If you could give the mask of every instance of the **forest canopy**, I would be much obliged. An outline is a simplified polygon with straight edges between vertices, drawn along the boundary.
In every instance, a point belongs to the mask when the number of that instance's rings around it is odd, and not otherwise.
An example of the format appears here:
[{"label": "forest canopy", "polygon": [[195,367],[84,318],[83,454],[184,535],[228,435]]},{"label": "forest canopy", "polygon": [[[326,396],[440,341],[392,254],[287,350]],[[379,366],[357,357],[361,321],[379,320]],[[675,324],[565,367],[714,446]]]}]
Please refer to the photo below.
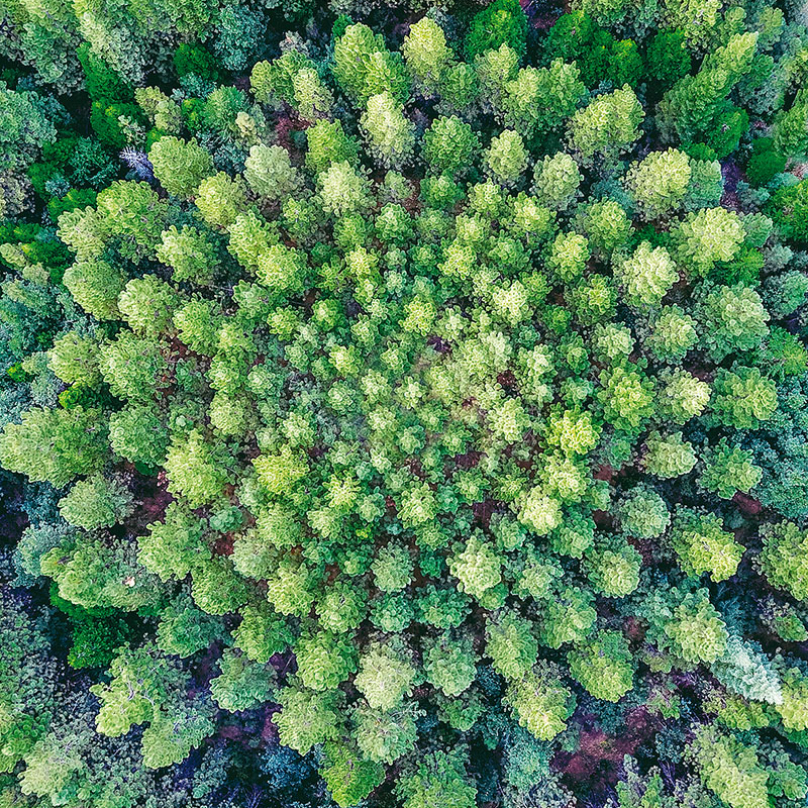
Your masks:
[{"label": "forest canopy", "polygon": [[100,808],[798,808],[808,792],[808,12],[794,0],[570,0],[454,0],[181,0],[125,3],[0,1],[0,807]]}]

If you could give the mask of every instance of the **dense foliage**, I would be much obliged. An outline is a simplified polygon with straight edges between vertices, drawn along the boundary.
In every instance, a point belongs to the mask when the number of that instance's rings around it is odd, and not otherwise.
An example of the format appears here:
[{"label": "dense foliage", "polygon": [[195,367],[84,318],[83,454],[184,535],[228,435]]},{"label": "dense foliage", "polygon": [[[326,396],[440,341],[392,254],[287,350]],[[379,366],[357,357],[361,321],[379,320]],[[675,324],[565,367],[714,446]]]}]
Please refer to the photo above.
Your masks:
[{"label": "dense foliage", "polygon": [[555,808],[797,808],[808,792],[808,235],[808,15],[793,0],[574,0],[562,10],[546,3],[341,0],[200,0],[118,3],[0,0],[0,458],[3,499],[0,566],[0,806],[318,808],[353,806]]}]

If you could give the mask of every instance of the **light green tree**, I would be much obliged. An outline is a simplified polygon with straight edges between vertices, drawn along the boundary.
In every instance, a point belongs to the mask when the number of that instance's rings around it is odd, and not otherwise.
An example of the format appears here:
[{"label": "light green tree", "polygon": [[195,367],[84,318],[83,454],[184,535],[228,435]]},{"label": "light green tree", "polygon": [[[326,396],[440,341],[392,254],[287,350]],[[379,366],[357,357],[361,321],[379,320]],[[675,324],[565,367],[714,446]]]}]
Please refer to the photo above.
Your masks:
[{"label": "light green tree", "polygon": [[155,142],[149,151],[149,159],[153,166],[155,176],[169,193],[179,197],[187,198],[195,192],[201,181],[213,173],[213,160],[210,153],[193,140],[187,142],[172,136],[164,136]]},{"label": "light green tree", "polygon": [[521,679],[509,685],[503,700],[506,704],[512,708],[519,724],[529,731],[537,739],[547,741],[551,740],[566,728],[566,722],[574,710],[575,698],[571,690],[564,685],[557,667],[547,662],[539,663]]}]

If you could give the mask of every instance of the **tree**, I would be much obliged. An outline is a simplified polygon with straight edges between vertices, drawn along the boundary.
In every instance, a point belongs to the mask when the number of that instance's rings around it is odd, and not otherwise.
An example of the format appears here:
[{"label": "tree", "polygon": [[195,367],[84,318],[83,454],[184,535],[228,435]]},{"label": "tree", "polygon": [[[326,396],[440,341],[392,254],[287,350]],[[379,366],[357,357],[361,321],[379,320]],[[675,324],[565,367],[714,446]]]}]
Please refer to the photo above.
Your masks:
[{"label": "tree", "polygon": [[602,389],[598,392],[598,397],[603,405],[604,418],[618,429],[637,430],[644,421],[654,413],[653,404],[654,400],[653,383],[627,362],[601,374]]},{"label": "tree", "polygon": [[582,276],[587,262],[590,257],[589,242],[584,236],[573,233],[560,233],[552,243],[547,262],[548,266],[561,281],[568,283]]},{"label": "tree", "polygon": [[267,582],[267,598],[277,611],[285,615],[295,615],[301,618],[309,613],[315,598],[314,590],[316,583],[316,578],[314,570],[303,562],[297,561],[289,555],[285,555],[279,561],[272,576]]},{"label": "tree", "polygon": [[146,182],[124,181],[117,181],[97,195],[97,210],[104,240],[113,242],[123,257],[136,264],[154,257],[155,248],[166,223],[167,204]]},{"label": "tree", "polygon": [[70,331],[55,339],[48,356],[48,363],[51,370],[63,381],[67,384],[75,384],[94,385],[101,381],[101,376],[98,363],[98,342],[91,337],[79,335],[76,331]]},{"label": "tree", "polygon": [[709,730],[700,733],[695,742],[693,750],[699,765],[699,774],[704,785],[733,808],[762,808],[770,803],[766,785],[767,776],[753,748],[744,744],[732,736],[719,736]]},{"label": "tree", "polygon": [[191,568],[191,594],[197,606],[209,614],[222,615],[235,612],[247,603],[252,593],[248,585],[236,572],[229,557],[214,556],[213,558],[199,562]]},{"label": "tree", "polygon": [[638,551],[630,544],[622,540],[613,541],[607,540],[595,544],[586,551],[582,568],[597,593],[607,597],[624,597],[636,590],[639,584],[639,575],[642,564],[642,558]]},{"label": "tree", "polygon": [[32,749],[40,738],[47,736],[52,714],[58,705],[58,679],[55,673],[54,659],[49,652],[47,639],[41,621],[42,614],[37,610],[29,614],[17,598],[12,596],[11,588],[7,587],[0,594],[0,629],[4,638],[3,653],[0,657],[0,670],[2,677],[0,688],[0,705],[7,718],[0,731],[3,744],[0,762],[4,771],[12,770]]},{"label": "tree", "polygon": [[0,436],[0,461],[6,469],[25,474],[33,481],[47,481],[58,488],[63,488],[77,476],[89,474],[99,469],[106,458],[106,429],[99,410],[76,407],[69,410],[33,408],[24,413],[20,424],[7,424]]},{"label": "tree", "polygon": [[498,619],[488,624],[486,631],[486,653],[491,657],[494,670],[509,679],[520,679],[532,666],[538,656],[538,643],[533,635],[530,623],[513,612],[505,611]]},{"label": "tree", "polygon": [[435,21],[426,17],[411,26],[402,46],[402,53],[405,63],[418,83],[427,91],[432,92],[442,84],[445,75],[454,61],[454,55],[447,43],[444,31]]},{"label": "tree", "polygon": [[367,141],[368,150],[381,167],[399,166],[409,160],[415,146],[415,137],[412,124],[404,116],[402,106],[388,91],[370,96],[367,100],[366,110],[360,119],[360,125]]},{"label": "tree", "polygon": [[459,695],[470,687],[476,676],[476,658],[469,638],[461,635],[452,635],[448,631],[437,637],[424,641],[424,669],[428,681],[447,696],[451,697]]},{"label": "tree", "polygon": [[134,403],[117,412],[111,413],[109,419],[109,437],[110,445],[114,453],[136,464],[141,464],[151,469],[160,468],[164,460],[169,442],[169,433],[163,418],[157,408],[150,404]]},{"label": "tree", "polygon": [[127,278],[123,271],[102,260],[93,260],[89,261],[77,261],[64,272],[63,282],[74,298],[87,312],[102,320],[115,320],[120,318],[117,301],[126,284]]},{"label": "tree", "polygon": [[349,97],[360,105],[366,104],[370,97],[389,89],[391,96],[399,102],[405,101],[409,91],[409,77],[399,54],[391,54],[386,48],[381,34],[374,34],[370,28],[362,24],[354,24],[348,26],[335,43],[333,72],[336,80]]},{"label": "tree", "polygon": [[695,347],[698,341],[697,322],[679,307],[675,306],[662,306],[652,317],[650,324],[650,332],[645,339],[645,344],[655,358],[662,361],[673,362],[683,359],[691,348]]},{"label": "tree", "polygon": [[271,668],[251,660],[245,655],[231,649],[226,649],[219,662],[220,675],[212,679],[210,685],[212,698],[220,707],[231,712],[238,712],[257,707],[268,701],[276,682],[275,671]]},{"label": "tree", "polygon": [[459,581],[459,590],[464,592],[479,600],[485,597],[488,591],[499,584],[501,580],[501,571],[500,561],[490,545],[476,537],[472,537],[461,552],[451,557],[448,561],[450,571]]},{"label": "tree", "polygon": [[215,243],[205,231],[187,225],[179,228],[173,225],[162,233],[161,242],[156,251],[157,259],[173,269],[172,278],[175,282],[190,281],[200,286],[206,286],[213,280],[215,271],[219,262]]},{"label": "tree", "polygon": [[518,519],[537,535],[542,536],[546,535],[559,526],[562,520],[561,504],[555,499],[545,494],[541,487],[534,487],[528,494],[521,510],[518,514]]},{"label": "tree", "polygon": [[122,521],[134,511],[132,494],[120,480],[108,479],[99,474],[84,480],[77,481],[71,488],[68,494],[59,501],[59,507],[62,517],[69,523],[87,530],[93,530],[100,527],[109,527]]},{"label": "tree", "polygon": [[663,30],[655,34],[648,47],[646,61],[648,76],[656,82],[669,87],[691,72],[691,56],[686,43],[684,33],[680,30]]},{"label": "tree", "polygon": [[777,392],[774,382],[763,376],[757,368],[747,368],[741,367],[734,372],[723,369],[719,370],[716,376],[714,389],[715,393],[712,406],[714,416],[720,423],[740,429],[748,429],[756,427],[761,421],[765,421],[773,415],[777,406]]},{"label": "tree", "polygon": [[724,157],[735,149],[741,136],[748,126],[748,117],[745,111],[737,107],[727,99],[728,94],[749,68],[755,51],[757,34],[748,33],[735,36],[725,46],[717,48],[704,63],[697,74],[684,76],[665,94],[659,105],[659,125],[664,138],[669,142],[677,138],[683,143],[703,141],[715,150],[719,157]]},{"label": "tree", "polygon": [[204,740],[212,733],[214,726],[209,705],[199,700],[189,700],[166,715],[160,714],[143,733],[142,747],[143,753],[143,763],[147,768],[158,769],[178,763],[186,759],[192,750],[200,747]]},{"label": "tree", "polygon": [[167,373],[168,366],[160,345],[154,338],[137,336],[130,331],[121,331],[117,339],[102,346],[100,352],[100,364],[104,379],[108,383],[113,394],[122,399],[137,402],[147,402],[152,398],[154,390],[159,388]]},{"label": "tree", "polygon": [[165,581],[172,579],[182,580],[198,565],[211,557],[210,551],[203,541],[206,526],[204,522],[178,503],[171,503],[166,510],[164,522],[153,523],[148,527],[149,533],[139,538],[139,560],[145,567]]},{"label": "tree", "polygon": [[515,184],[527,167],[528,155],[523,143],[522,137],[516,132],[507,130],[493,139],[484,156],[488,171],[496,181],[503,185],[507,186]]},{"label": "tree", "polygon": [[152,338],[156,338],[170,327],[173,313],[179,302],[178,295],[171,286],[153,275],[146,275],[141,278],[130,280],[121,292],[118,299],[118,308],[123,318],[137,334]]},{"label": "tree", "polygon": [[391,764],[413,749],[418,737],[418,733],[415,720],[421,713],[409,703],[397,710],[391,711],[374,710],[361,702],[352,717],[355,725],[353,735],[363,756],[369,760],[379,763]]},{"label": "tree", "polygon": [[186,658],[210,647],[213,642],[224,639],[225,633],[220,620],[196,608],[191,598],[183,592],[175,598],[162,611],[156,635],[157,646],[165,653],[182,658]]},{"label": "tree", "polygon": [[696,313],[704,328],[704,342],[718,362],[732,352],[748,351],[756,347],[769,332],[767,323],[770,318],[757,292],[747,287],[739,285],[735,287],[721,287],[708,293]]},{"label": "tree", "polygon": [[541,645],[556,649],[567,643],[579,641],[586,637],[597,619],[597,613],[593,607],[594,598],[589,589],[568,585],[559,582],[550,587],[550,592],[542,601],[543,610],[537,624],[537,638]]},{"label": "tree", "polygon": [[789,271],[767,280],[763,287],[762,294],[766,308],[775,319],[783,318],[791,314],[804,304],[808,290],[808,276],[798,271]]},{"label": "tree", "polygon": [[472,21],[466,36],[465,45],[466,58],[470,61],[487,51],[498,49],[503,43],[514,49],[521,59],[526,52],[528,23],[525,14],[517,0],[496,0],[491,5],[476,14]]},{"label": "tree", "polygon": [[775,709],[780,716],[784,726],[788,730],[800,732],[808,728],[808,712],[806,708],[806,696],[808,696],[808,682],[799,669],[791,668],[783,671],[783,678],[782,703],[778,704]]},{"label": "tree", "polygon": [[616,702],[632,689],[634,668],[632,655],[627,642],[622,633],[611,631],[605,631],[597,634],[594,639],[571,650],[567,655],[571,673],[595,698]]},{"label": "tree", "polygon": [[284,103],[291,104],[294,99],[294,77],[300,71],[316,64],[298,49],[292,49],[281,54],[281,56],[273,61],[260,61],[253,66],[250,80],[251,90],[258,102],[263,104]]},{"label": "tree", "polygon": [[176,310],[173,317],[173,324],[178,329],[178,338],[194,352],[206,356],[211,356],[215,353],[218,346],[218,327],[221,323],[216,304],[211,301],[195,299],[188,302]]},{"label": "tree", "polygon": [[698,576],[708,572],[714,581],[725,580],[735,574],[744,552],[744,547],[736,542],[733,534],[725,530],[721,519],[711,514],[702,514],[688,508],[680,508],[675,515],[670,535],[671,544],[678,558],[679,564],[687,575]]},{"label": "tree", "polygon": [[260,602],[256,604],[249,603],[240,610],[242,619],[240,625],[231,633],[236,645],[243,650],[249,659],[264,664],[275,654],[284,652],[294,641],[294,636],[285,619],[273,610],[268,603]]},{"label": "tree", "polygon": [[227,227],[235,221],[239,213],[243,212],[246,207],[246,187],[244,181],[239,177],[233,181],[225,172],[220,172],[211,176],[205,177],[196,188],[195,203],[206,223],[213,227]]},{"label": "tree", "polygon": [[84,533],[68,539],[41,557],[40,564],[42,573],[53,579],[57,584],[60,597],[85,609],[113,607],[127,611],[133,611],[159,602],[161,594],[157,580],[138,563],[136,550],[131,542],[121,539],[105,542],[91,534]]},{"label": "tree", "polygon": [[480,147],[479,137],[470,125],[456,116],[440,116],[434,120],[424,134],[423,151],[424,158],[431,171],[437,175],[447,173],[453,175],[466,172],[473,164]]},{"label": "tree", "polygon": [[245,169],[244,176],[250,188],[258,195],[272,201],[276,201],[293,194],[301,188],[302,180],[298,171],[292,164],[287,150],[279,146],[265,146],[260,144],[251,147],[250,153],[245,162]]},{"label": "tree", "polygon": [[151,768],[158,768],[181,761],[214,730],[209,708],[202,702],[188,699],[183,692],[184,677],[182,671],[167,658],[162,656],[154,646],[148,645],[133,649],[123,646],[110,667],[112,679],[109,685],[95,685],[90,689],[102,702],[96,721],[98,732],[115,738],[127,733],[132,725],[150,724],[143,733],[142,745],[144,764]]},{"label": "tree", "polygon": [[596,446],[602,429],[593,419],[589,410],[565,409],[552,412],[550,416],[546,438],[548,445],[558,447],[566,456],[585,455]]},{"label": "tree", "polygon": [[691,170],[689,158],[685,153],[674,149],[669,149],[663,152],[656,152],[649,155],[641,162],[633,165],[626,176],[625,181],[645,219],[653,219],[675,211],[684,200],[691,178]]},{"label": "tree", "polygon": [[800,103],[795,102],[789,110],[778,113],[773,130],[773,144],[779,153],[786,156],[792,156],[799,159],[804,157],[808,148],[808,139],[806,135],[806,128],[808,124],[808,104],[802,96],[798,96]]},{"label": "tree", "polygon": [[777,705],[782,704],[783,700],[782,686],[778,675],[773,669],[767,656],[760,651],[754,644],[745,642],[735,635],[730,633],[725,654],[711,665],[711,670],[718,680],[729,689],[747,699],[761,701]]},{"label": "tree", "polygon": [[649,242],[642,242],[630,258],[616,265],[614,274],[623,287],[626,301],[637,308],[645,309],[658,306],[664,297],[679,277],[679,273],[667,250],[663,247],[652,248]]},{"label": "tree", "polygon": [[368,207],[371,203],[368,180],[353,167],[347,160],[334,162],[322,172],[318,174],[317,181],[318,189],[324,210],[328,213],[337,216],[341,216],[351,213],[360,212]]},{"label": "tree", "polygon": [[728,635],[725,624],[717,610],[713,607],[705,590],[700,590],[694,593],[685,595],[666,617],[659,632],[657,641],[661,649],[666,650],[690,666],[703,662],[712,663],[722,656],[727,647]]},{"label": "tree", "polygon": [[330,113],[333,103],[333,95],[330,89],[323,81],[315,68],[302,68],[294,76],[292,80],[294,95],[294,105],[303,119],[314,121]]},{"label": "tree", "polygon": [[661,479],[670,479],[688,474],[696,466],[697,459],[692,444],[684,440],[682,432],[674,432],[663,436],[658,430],[649,434],[645,442],[646,452],[641,463],[648,473]]},{"label": "tree", "polygon": [[4,123],[0,140],[3,156],[0,160],[0,171],[11,169],[23,168],[35,160],[43,146],[56,140],[56,128],[48,113],[42,97],[33,92],[17,92],[9,88],[5,81],[0,86],[0,117]]},{"label": "tree", "polygon": [[503,700],[512,708],[520,725],[524,727],[535,737],[540,740],[551,740],[567,727],[566,722],[575,707],[575,698],[571,691],[563,684],[558,671],[551,663],[539,663],[521,679],[509,685]]},{"label": "tree", "polygon": [[808,243],[808,230],[805,225],[805,212],[808,205],[808,184],[804,180],[796,184],[786,186],[779,189],[772,195],[764,209],[767,215],[770,215],[783,237],[799,244]]},{"label": "tree", "polygon": [[517,71],[518,57],[506,44],[497,51],[491,51],[477,59],[477,71],[484,89],[492,97],[499,117],[505,126],[512,128],[525,138],[529,139],[548,130],[561,130],[578,106],[586,97],[586,89],[576,65],[556,59],[546,68],[525,67]]},{"label": "tree", "polygon": [[278,728],[281,743],[304,755],[313,747],[326,741],[339,739],[342,719],[340,713],[343,696],[341,691],[336,690],[317,692],[293,685],[282,689],[277,697],[282,709],[280,714],[274,720]]},{"label": "tree", "polygon": [[621,526],[628,535],[643,539],[650,539],[659,537],[664,533],[671,521],[670,513],[665,502],[659,494],[649,488],[638,486],[627,493],[620,504],[618,510]]},{"label": "tree", "polygon": [[696,272],[702,276],[707,276],[715,267],[718,262],[728,262],[736,256],[745,235],[740,221],[734,212],[715,207],[688,214],[678,226],[674,234],[674,241],[677,251],[676,255],[680,263],[689,265]]},{"label": "tree", "polygon": [[700,380],[685,370],[676,370],[660,373],[659,381],[664,383],[658,393],[658,409],[661,415],[678,425],[683,425],[702,413],[709,404],[712,392],[709,384]]},{"label": "tree", "polygon": [[804,549],[808,536],[808,532],[801,530],[794,522],[782,522],[765,526],[762,530],[763,540],[763,549],[759,558],[761,569],[773,586],[787,591],[798,600],[808,599],[808,571],[806,567]]},{"label": "tree", "polygon": [[564,152],[559,152],[551,157],[546,155],[542,161],[537,162],[533,174],[533,191],[541,203],[558,210],[566,210],[578,195],[578,189],[583,178],[573,158]]},{"label": "tree", "polygon": [[579,153],[584,161],[591,160],[596,153],[601,153],[608,158],[616,157],[620,152],[631,147],[640,135],[638,129],[644,118],[644,111],[632,89],[627,85],[609,94],[600,96],[573,115],[568,124],[568,138],[570,146]]},{"label": "tree", "polygon": [[759,483],[763,475],[763,470],[752,462],[753,453],[736,446],[730,447],[725,437],[704,459],[704,468],[699,479],[699,485],[705,489],[716,494],[722,499],[731,499],[738,490],[746,494]]},{"label": "tree", "polygon": [[595,253],[600,256],[609,257],[627,241],[631,228],[631,224],[623,207],[614,200],[609,199],[592,203],[583,208],[578,218],[578,225],[584,232]]},{"label": "tree", "polygon": [[277,244],[272,246],[258,259],[256,273],[259,281],[271,290],[277,296],[288,294],[300,291],[307,275],[307,269],[303,255],[294,248],[288,248]]},{"label": "tree", "polygon": [[419,619],[428,624],[443,629],[459,626],[468,614],[470,610],[470,598],[454,588],[438,588],[433,584],[424,589],[417,603],[417,608]]},{"label": "tree", "polygon": [[379,785],[384,781],[385,773],[384,766],[376,762],[364,759],[356,750],[343,743],[330,742],[325,745],[326,763],[321,773],[335,802],[342,808],[355,805],[366,797]]},{"label": "tree", "polygon": [[185,437],[173,438],[166,455],[165,466],[170,481],[169,489],[185,498],[191,507],[195,507],[212,502],[221,496],[222,489],[228,477],[225,459],[217,455],[198,430],[193,430]]},{"label": "tree", "polygon": [[372,565],[376,586],[383,592],[395,592],[401,590],[410,583],[413,566],[411,557],[406,548],[400,545],[388,544],[379,549]]},{"label": "tree", "polygon": [[358,653],[349,636],[323,631],[311,631],[303,634],[295,644],[295,654],[298,664],[298,674],[304,686],[317,691],[333,690],[351,674],[356,670]]},{"label": "tree", "polygon": [[307,149],[305,157],[306,166],[318,175],[334,163],[346,162],[354,166],[357,160],[358,144],[354,139],[345,134],[343,127],[339,120],[331,122],[320,120],[313,126],[306,130],[307,142]]},{"label": "tree", "polygon": [[149,151],[149,159],[153,166],[155,175],[167,192],[179,197],[187,198],[195,192],[201,181],[212,174],[214,167],[211,155],[194,140],[187,141],[171,136],[164,136],[155,142]]},{"label": "tree", "polygon": [[417,808],[432,801],[455,808],[472,808],[476,803],[477,790],[466,772],[462,754],[437,751],[420,760],[396,785],[396,794],[406,808]]}]

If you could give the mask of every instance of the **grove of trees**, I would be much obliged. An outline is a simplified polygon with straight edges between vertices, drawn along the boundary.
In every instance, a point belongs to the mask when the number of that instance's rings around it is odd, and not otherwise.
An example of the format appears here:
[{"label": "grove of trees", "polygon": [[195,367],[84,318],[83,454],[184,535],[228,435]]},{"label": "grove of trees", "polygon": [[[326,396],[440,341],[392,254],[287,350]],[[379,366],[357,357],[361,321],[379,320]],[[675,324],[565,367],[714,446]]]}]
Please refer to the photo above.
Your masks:
[{"label": "grove of trees", "polygon": [[524,0],[136,0],[0,0],[0,808],[799,808],[808,792],[808,15],[797,0]]}]

